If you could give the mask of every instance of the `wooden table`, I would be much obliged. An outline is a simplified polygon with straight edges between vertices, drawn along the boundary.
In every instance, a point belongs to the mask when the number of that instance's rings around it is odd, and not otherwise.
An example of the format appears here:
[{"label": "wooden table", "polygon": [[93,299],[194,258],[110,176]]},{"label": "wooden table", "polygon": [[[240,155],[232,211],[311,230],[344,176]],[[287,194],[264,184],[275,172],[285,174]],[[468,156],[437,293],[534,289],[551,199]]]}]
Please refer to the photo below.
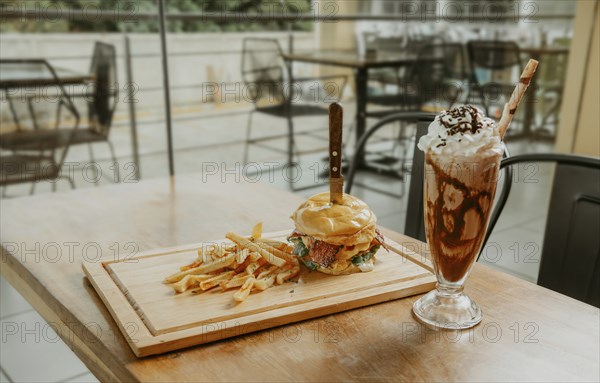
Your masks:
[{"label": "wooden table", "polygon": [[[47,86],[57,84],[50,71],[45,64],[24,61],[23,63],[8,63],[0,62],[0,89],[35,87]],[[80,84],[95,80],[92,74],[82,73],[67,69],[58,67],[54,67],[57,76],[63,84]]]},{"label": "wooden table", "polygon": [[283,59],[290,63],[301,62],[342,67],[353,69],[355,74],[356,98],[356,143],[366,130],[368,79],[368,72],[370,68],[396,68],[413,64],[417,59],[417,53],[404,51],[395,53],[383,52],[379,52],[374,56],[361,55],[354,51],[318,51],[318,52],[291,54],[283,54]]},{"label": "wooden table", "polygon": [[[177,177],[172,192],[168,179],[161,179],[7,200],[1,200],[2,274],[34,307],[48,321],[58,326],[57,332],[101,381],[262,381],[360,381],[364,382],[433,381],[599,381],[599,309],[481,265],[476,265],[466,287],[467,292],[480,304],[484,312],[483,322],[470,331],[434,333],[420,326],[411,315],[411,306],[418,297],[402,299],[154,357],[137,359],[125,342],[110,315],[82,273],[81,262],[98,260],[98,250],[110,257],[116,249],[127,255],[129,246],[142,250],[185,244],[221,237],[228,230],[247,232],[256,221],[264,221],[266,232],[291,228],[290,214],[301,201],[300,197],[261,184],[221,183],[218,175],[203,181],[201,175]],[[386,231],[386,235],[401,243],[421,244],[402,235]]]}]

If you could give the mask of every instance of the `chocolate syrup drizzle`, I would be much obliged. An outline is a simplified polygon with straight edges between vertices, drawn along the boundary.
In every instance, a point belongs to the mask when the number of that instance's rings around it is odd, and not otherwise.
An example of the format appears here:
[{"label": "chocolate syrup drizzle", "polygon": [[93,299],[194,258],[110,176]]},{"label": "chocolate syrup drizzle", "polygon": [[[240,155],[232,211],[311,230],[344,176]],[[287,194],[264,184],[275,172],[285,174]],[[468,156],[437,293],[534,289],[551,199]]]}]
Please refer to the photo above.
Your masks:
[{"label": "chocolate syrup drizzle", "polygon": [[[495,183],[490,181],[497,175],[498,169],[493,167],[485,168],[497,174],[491,174],[486,171],[482,175],[491,186],[480,191],[475,190],[464,183],[443,171],[428,154],[425,161],[434,169],[436,179],[434,184],[429,182],[428,186],[437,188],[438,195],[436,200],[432,202],[425,196],[427,206],[425,212],[426,225],[429,243],[433,254],[433,259],[440,274],[449,282],[458,282],[465,276],[477,255],[485,235],[488,220],[495,193]],[[463,239],[466,227],[465,214],[471,210],[477,213],[480,228],[474,238]],[[446,205],[444,201],[444,192],[449,185],[462,193],[463,199],[459,206],[451,210]],[[445,222],[445,217],[452,216],[453,223],[450,228]],[[487,207],[481,206],[481,201],[487,201]]]},{"label": "chocolate syrup drizzle", "polygon": [[[475,134],[484,127],[479,111],[471,105],[463,105],[441,113],[438,118],[439,123],[446,129],[449,136],[462,135],[465,133]],[[444,120],[444,117],[449,117],[455,120],[459,120],[459,122],[451,123]],[[441,147],[446,146],[446,139],[442,138],[442,142],[435,147]],[[470,121],[464,121],[468,115],[470,117]]]}]

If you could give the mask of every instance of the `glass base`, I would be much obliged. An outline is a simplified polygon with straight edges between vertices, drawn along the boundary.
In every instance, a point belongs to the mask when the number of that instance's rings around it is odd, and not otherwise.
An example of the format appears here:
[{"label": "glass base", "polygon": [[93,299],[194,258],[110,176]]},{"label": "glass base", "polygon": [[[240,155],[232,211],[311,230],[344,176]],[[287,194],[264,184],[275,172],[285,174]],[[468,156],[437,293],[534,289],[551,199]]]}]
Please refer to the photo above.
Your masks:
[{"label": "glass base", "polygon": [[482,320],[482,312],[478,305],[466,295],[462,292],[462,288],[458,291],[447,291],[439,287],[428,293],[415,302],[413,306],[413,311],[417,318],[425,324],[436,328],[453,329],[465,329],[473,327]]}]

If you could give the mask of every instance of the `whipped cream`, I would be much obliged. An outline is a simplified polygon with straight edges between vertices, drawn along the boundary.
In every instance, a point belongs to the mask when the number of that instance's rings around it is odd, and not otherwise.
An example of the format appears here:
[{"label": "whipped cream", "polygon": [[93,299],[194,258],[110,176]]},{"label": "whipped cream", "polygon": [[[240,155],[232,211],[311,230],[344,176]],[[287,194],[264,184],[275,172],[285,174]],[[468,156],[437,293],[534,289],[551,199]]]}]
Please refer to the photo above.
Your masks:
[{"label": "whipped cream", "polygon": [[482,111],[470,105],[462,105],[446,111],[442,111],[429,126],[427,134],[421,137],[418,143],[418,149],[425,151],[430,150],[437,154],[454,155],[463,155],[468,156],[485,152],[490,150],[496,153],[503,154],[504,148],[501,138],[494,120],[485,116]]}]

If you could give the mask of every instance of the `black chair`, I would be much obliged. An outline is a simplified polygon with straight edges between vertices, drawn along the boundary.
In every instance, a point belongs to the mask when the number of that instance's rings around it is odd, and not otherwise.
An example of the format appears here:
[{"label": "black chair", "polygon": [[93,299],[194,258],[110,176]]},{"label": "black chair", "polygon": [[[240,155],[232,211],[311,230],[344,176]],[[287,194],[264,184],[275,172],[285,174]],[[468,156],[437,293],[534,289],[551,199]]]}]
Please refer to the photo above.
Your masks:
[{"label": "black chair", "polygon": [[[540,104],[542,117],[540,124],[534,132],[535,136],[547,137],[554,138],[557,125],[559,124],[560,112],[563,99],[562,99],[568,59],[568,54],[550,54],[542,56],[540,60],[543,64],[540,68],[540,72],[537,80],[539,96],[541,100]],[[560,48],[569,47],[571,43],[571,38],[558,38],[553,43],[551,47],[556,48]],[[547,100],[551,102],[550,107],[544,110],[543,106],[547,104]],[[548,127],[551,123],[555,128],[553,133]]]},{"label": "black chair", "polygon": [[[593,305],[600,306],[600,240],[598,234],[600,230],[600,159],[554,154],[530,154],[505,158],[501,164],[504,174],[503,185],[491,217],[483,246],[484,248],[507,201],[512,185],[512,171],[510,165],[526,162],[554,162],[558,165],[555,173],[539,275],[538,284]],[[423,211],[423,152],[415,148],[413,160],[413,168],[408,201],[408,207],[404,234],[426,242]],[[417,137],[427,133],[428,121],[424,120],[418,123]],[[347,193],[350,190],[354,176],[352,169],[348,177]],[[577,259],[567,260],[568,255],[577,254]]]},{"label": "black chair", "polygon": [[[473,97],[473,91],[477,92],[481,102],[486,110],[486,114],[490,115],[490,105],[495,104],[500,106],[503,105],[502,99],[509,97],[514,88],[520,72],[523,67],[520,49],[516,43],[509,41],[481,40],[475,40],[467,42],[467,48],[471,72],[471,82],[469,100]],[[488,74],[487,78],[483,78],[482,72]]]},{"label": "black chair", "polygon": [[[328,115],[328,105],[320,100],[312,100],[308,102],[300,99],[296,100],[299,95],[294,93],[292,84],[305,83],[311,81],[342,80],[342,86],[337,97],[331,99],[331,102],[339,100],[347,81],[347,77],[338,75],[304,78],[293,78],[291,68],[283,62],[281,46],[276,39],[258,38],[247,38],[243,41],[242,64],[242,76],[245,86],[249,91],[254,108],[249,114],[244,154],[244,163],[248,163],[250,145],[258,145],[271,150],[287,154],[287,164],[294,163],[294,152],[298,158],[300,154],[296,148],[293,118],[305,116]],[[262,142],[284,137],[286,135],[271,135],[267,137],[257,138],[251,138],[252,118],[255,112],[281,118],[286,118],[288,125],[287,141],[288,143],[286,151],[262,143]]]},{"label": "black chair", "polygon": [[[500,166],[504,171],[503,185],[492,213],[482,248],[484,248],[496,224],[509,196],[512,184],[512,172],[511,165],[530,162],[553,162],[557,164],[549,209],[541,262],[538,279],[538,284],[600,308],[600,226],[600,159],[557,154],[529,154],[509,157],[507,152]],[[408,205],[404,234],[424,242],[426,241],[423,209],[424,153],[415,146],[412,173],[408,199]],[[369,139],[376,131],[393,122],[400,120],[417,121],[417,139],[427,133],[428,124],[436,117],[432,114],[416,113],[399,113],[384,119],[364,134],[357,146],[357,151],[361,153]],[[346,193],[351,193],[358,164],[355,156],[352,160],[346,183]]]},{"label": "black chair", "polygon": [[[538,279],[538,284],[600,308],[600,159],[587,157],[550,153],[552,154],[530,154],[514,156],[503,160],[500,168],[508,169],[514,164],[537,162],[545,162],[556,163],[556,168],[546,226]],[[497,221],[508,196],[509,192],[501,194],[490,221],[487,240]],[[509,190],[511,183],[507,182]]]},{"label": "black chair", "polygon": [[[90,159],[94,163],[94,156],[92,146],[93,143],[105,142],[108,145],[113,163],[117,162],[115,151],[113,145],[109,139],[109,135],[118,98],[117,70],[116,57],[116,50],[113,45],[100,42],[95,42],[90,71],[95,77],[94,83],[88,85],[83,93],[70,95],[73,97],[83,98],[87,104],[88,114],[88,126],[78,131],[75,135],[73,144],[88,144]],[[116,173],[116,183],[120,179],[118,170]]]},{"label": "black chair", "polygon": [[[417,123],[417,135],[420,132],[426,132],[428,126],[435,117],[435,113],[415,112],[399,112],[383,118],[372,127],[367,130],[359,140],[355,148],[355,152],[350,162],[349,170],[346,177],[346,184],[345,189],[346,193],[350,193],[355,182],[355,178],[356,174],[359,169],[359,164],[358,160],[366,150],[366,146],[370,138],[376,133],[385,127],[398,122],[403,123]],[[403,188],[401,195],[391,195],[400,198],[404,196]],[[415,156],[418,156],[419,150],[415,150]],[[372,187],[368,187],[372,190],[381,191]],[[413,162],[419,160],[413,157]],[[401,169],[402,173],[405,167],[403,165]],[[412,187],[413,182],[411,182],[411,191]],[[403,173],[398,175],[402,177]],[[390,193],[384,193],[390,195]],[[421,187],[422,189],[422,180]]]},{"label": "black chair", "polygon": [[[375,97],[381,105],[386,104],[407,113],[422,113],[426,104],[432,102],[439,107],[427,112],[436,112],[440,109],[450,108],[462,94],[462,88],[466,75],[466,64],[463,45],[455,43],[442,43],[440,44],[427,44],[419,48],[417,59],[410,69],[410,75],[405,77],[404,83],[398,85],[402,90],[398,94]],[[408,142],[415,137],[407,122],[413,122],[409,119],[396,118],[392,119],[400,124],[398,137],[390,151],[379,151],[376,155],[372,153],[370,164],[379,167],[382,173],[390,174],[394,172],[393,168],[407,153]],[[370,117],[384,117],[391,114],[388,108],[387,110],[371,111],[366,114]],[[399,147],[402,151],[402,155],[398,156],[395,152]],[[386,119],[384,125],[389,122]],[[391,115],[396,115],[397,111]]]},{"label": "black chair", "polygon": [[[65,136],[61,140],[51,141],[60,145],[68,139],[71,145],[88,144],[90,160],[94,162],[92,143],[103,142],[107,143],[111,152],[112,161],[116,164],[116,157],[113,145],[108,139],[118,95],[118,88],[116,82],[116,52],[113,45],[96,42],[91,67],[91,72],[95,77],[94,82],[84,87],[83,92],[79,93],[65,94],[62,100],[69,100],[72,106],[72,99],[83,99],[88,108],[88,123],[86,127],[71,130],[61,129],[56,132],[48,132],[44,134],[59,134]],[[17,147],[23,149],[28,146],[35,145],[40,136],[32,133],[17,132],[3,135],[2,147],[7,148]],[[56,120],[61,118],[62,107],[68,104],[61,100],[58,104]],[[117,171],[115,182],[120,179]]]},{"label": "black chair", "polygon": [[[0,64],[30,66],[44,69],[52,78],[52,86],[44,88],[41,95],[6,96],[5,100],[9,103],[15,126],[13,130],[0,134],[0,184],[3,188],[3,197],[7,186],[23,183],[32,183],[30,194],[34,192],[36,183],[43,180],[53,181],[52,188],[56,191],[56,180],[61,179],[67,179],[72,188],[76,187],[70,175],[61,173],[69,147],[73,142],[78,129],[80,119],[79,114],[65,90],[53,67],[46,60],[0,60]],[[55,118],[51,112],[55,107],[58,111],[63,108],[69,113],[68,119],[56,112]]]},{"label": "black chair", "polygon": [[398,93],[373,96],[368,98],[368,102],[375,105],[393,107],[396,111],[384,110],[370,111],[366,114],[370,117],[382,117],[400,111],[406,111],[417,112],[422,111],[424,106],[429,102],[435,102],[442,109],[451,107],[461,95],[464,82],[467,77],[466,62],[463,45],[457,43],[439,43],[420,46],[416,61],[408,69],[405,75],[398,81]]}]

